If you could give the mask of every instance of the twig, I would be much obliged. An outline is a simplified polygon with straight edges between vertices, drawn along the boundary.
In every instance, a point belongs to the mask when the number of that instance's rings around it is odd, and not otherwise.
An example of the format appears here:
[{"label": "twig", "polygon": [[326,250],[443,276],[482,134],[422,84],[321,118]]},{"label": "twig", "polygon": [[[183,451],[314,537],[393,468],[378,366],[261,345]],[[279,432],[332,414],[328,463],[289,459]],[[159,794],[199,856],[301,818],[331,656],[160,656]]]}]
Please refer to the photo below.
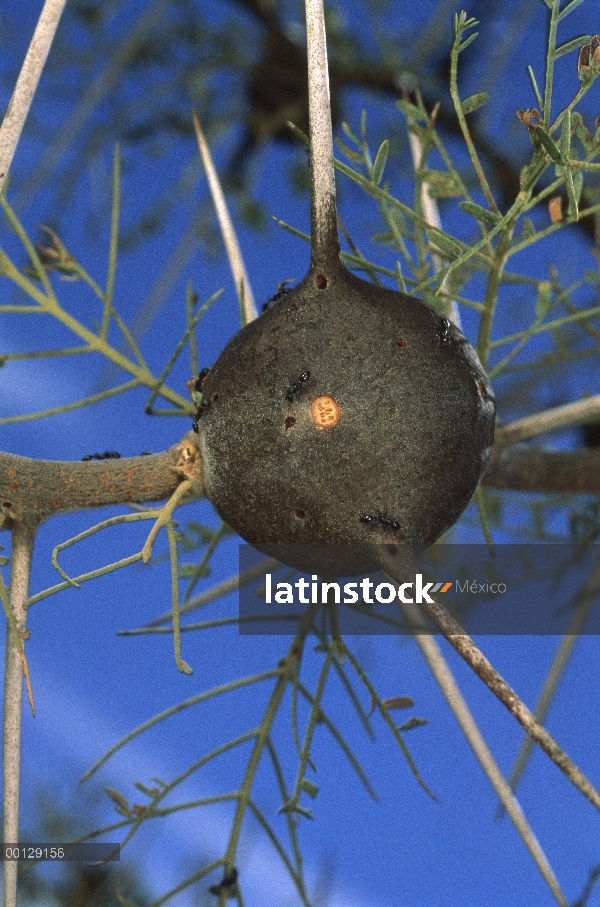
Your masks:
[{"label": "twig", "polygon": [[[575,786],[600,812],[600,795],[590,782],[552,737],[539,723],[533,714],[525,705],[488,660],[464,629],[450,614],[443,604],[433,599],[429,603],[423,595],[423,600],[420,604],[421,608],[447,640],[481,679]],[[378,553],[381,568],[396,580],[401,581],[398,576],[399,563],[397,555],[380,546]]]},{"label": "twig", "polygon": [[528,492],[570,494],[593,494],[600,495],[600,454],[597,449],[587,448],[566,451],[548,450],[528,445],[514,447],[494,448],[490,462],[483,478],[483,486]]},{"label": "twig", "polygon": [[[430,184],[425,180],[421,180],[420,186],[422,215],[425,221],[432,226],[441,231],[442,226],[436,199],[430,194]],[[423,144],[419,135],[413,129],[407,128],[409,143],[416,178],[425,166],[426,161],[423,155]],[[453,298],[450,302],[450,317],[459,329],[462,329],[460,311],[456,302]],[[445,264],[440,255],[433,251],[432,256],[434,273],[438,273]],[[430,125],[434,123],[439,107],[439,103],[431,114]],[[447,291],[447,275],[442,282],[440,289],[441,293]],[[409,127],[414,122],[409,116],[406,123]]]},{"label": "twig", "polygon": [[[254,566],[219,583],[182,605],[180,609],[180,616],[188,613],[241,588],[243,586],[279,566],[280,562],[274,559],[266,559]],[[172,619],[172,612],[168,611],[145,624],[145,628],[157,627],[168,622]]]},{"label": "twig", "polygon": [[20,72],[16,85],[0,130],[0,193],[1,193],[17,147],[31,103],[47,58],[66,0],[46,0]]},{"label": "twig", "polygon": [[[429,667],[476,757],[497,794],[504,809],[509,815],[545,880],[555,896],[558,903],[565,907],[567,903],[561,891],[560,887],[543,851],[509,785],[502,774],[479,729],[445,660],[434,638],[427,633],[415,633],[415,639]],[[419,624],[422,617],[417,607],[413,604],[401,603],[401,608],[411,624]]]},{"label": "twig", "polygon": [[79,101],[62,126],[55,133],[28,179],[16,196],[16,207],[22,211],[28,206],[48,179],[63,157],[69,150],[82,129],[104,96],[123,76],[124,69],[146,41],[151,30],[160,23],[168,8],[169,0],[154,0],[146,8],[129,30],[128,34],[122,42],[116,42],[114,51],[103,60],[103,67],[99,73],[89,84]]},{"label": "twig", "polygon": [[[16,523],[12,531],[10,583],[10,603],[17,631],[22,638],[21,652],[14,638],[11,627],[7,624],[4,689],[3,752],[3,842],[16,844],[19,840],[20,763],[22,702],[23,694],[23,662],[21,656],[25,638],[31,562],[35,533],[35,523]],[[7,860],[4,864],[4,907],[17,907],[17,878],[18,862]]]},{"label": "twig", "polygon": [[544,411],[497,428],[495,436],[495,446],[500,447],[514,444],[560,428],[587,422],[595,418],[600,419],[600,395],[595,396]]},{"label": "twig", "polygon": [[[595,604],[600,586],[600,558],[596,558],[596,563],[584,586],[566,632],[563,636],[549,672],[543,684],[535,711],[536,718],[542,723],[545,719],[550,705],[556,693],[562,676],[590,611]],[[530,736],[525,736],[509,779],[510,788],[514,791],[525,769],[528,760],[533,748],[533,742]]]},{"label": "twig", "polygon": [[210,151],[196,114],[192,111],[192,117],[199,149],[206,172],[212,198],[226,250],[245,323],[252,321],[258,316],[250,284],[233,225],[229,213],[218,175],[211,156]]}]

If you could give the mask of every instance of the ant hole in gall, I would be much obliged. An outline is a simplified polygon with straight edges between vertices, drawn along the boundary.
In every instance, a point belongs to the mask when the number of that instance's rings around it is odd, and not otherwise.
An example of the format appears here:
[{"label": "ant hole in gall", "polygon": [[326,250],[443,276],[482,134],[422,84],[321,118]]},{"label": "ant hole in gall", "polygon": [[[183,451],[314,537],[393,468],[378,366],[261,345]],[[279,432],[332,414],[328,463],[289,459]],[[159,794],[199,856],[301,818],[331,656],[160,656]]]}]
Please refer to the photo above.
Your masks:
[{"label": "ant hole in gall", "polygon": [[316,425],[321,428],[331,428],[339,421],[340,415],[340,410],[338,404],[330,397],[325,394],[314,399],[311,404],[311,416]]},{"label": "ant hole in gall", "polygon": [[318,274],[315,279],[316,285],[319,290],[322,290],[326,288],[328,284],[327,278],[323,274]]}]

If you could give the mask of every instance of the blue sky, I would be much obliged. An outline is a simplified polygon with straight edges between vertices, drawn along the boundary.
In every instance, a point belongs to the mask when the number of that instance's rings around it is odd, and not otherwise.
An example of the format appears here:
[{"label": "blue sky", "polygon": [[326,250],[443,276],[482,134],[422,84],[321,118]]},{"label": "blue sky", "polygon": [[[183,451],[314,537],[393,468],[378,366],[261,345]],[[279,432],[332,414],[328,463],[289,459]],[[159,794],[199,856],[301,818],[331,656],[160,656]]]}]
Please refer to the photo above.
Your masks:
[{"label": "blue sky", "polygon": [[[435,804],[419,787],[381,720],[374,719],[375,742],[368,740],[339,684],[333,683],[325,701],[352,744],[380,798],[374,803],[324,728],[319,727],[313,750],[319,794],[311,805],[315,819],[299,826],[310,892],[319,878],[330,881],[329,907],[456,907],[484,903],[489,907],[546,906],[554,901],[510,822],[495,820],[497,800],[412,640],[363,636],[349,641],[382,697],[409,695],[416,701],[411,713],[430,722],[405,736],[420,771],[440,800]],[[48,789],[83,813],[91,795],[104,822],[114,815],[100,788],[111,785],[135,803],[142,798],[132,785],[156,777],[169,781],[207,750],[258,721],[270,684],[195,707],[131,742],[81,788],[77,780],[114,743],[152,715],[217,684],[274,666],[287,650],[285,637],[241,638],[233,628],[183,635],[183,656],[195,670],[189,678],[177,673],[170,636],[118,637],[115,631],[141,626],[169,607],[169,571],[163,562],[146,568],[134,567],[38,603],[31,609],[28,655],[37,709],[36,719],[24,711],[23,824],[29,828],[38,791]],[[140,392],[38,422],[2,425],[2,449],[25,456],[75,460],[92,451],[119,450],[123,455],[162,450],[177,442],[191,424],[185,419],[149,419],[142,410],[148,394]],[[579,897],[591,869],[600,863],[599,816],[538,750],[518,790],[519,800],[570,902]],[[188,279],[204,300],[222,286],[226,290],[198,329],[200,365],[210,365],[240,324],[238,308],[225,258],[197,248],[174,281],[157,321],[142,342],[150,364],[158,373],[183,330],[183,299]],[[216,805],[143,827],[122,857],[141,862],[154,898],[178,883],[191,860],[218,859],[226,843],[230,809]],[[597,639],[585,636],[579,641],[546,725],[591,780],[597,779],[599,667]],[[1,415],[21,414],[93,394],[105,371],[98,358],[14,362],[0,371]],[[168,212],[163,230],[119,259],[115,303],[130,323],[156,282],[198,204],[206,200],[206,184],[199,166],[187,197]],[[106,212],[115,135],[100,149],[83,176],[61,238],[100,283],[105,279],[109,233]],[[303,277],[308,265],[308,246],[270,223],[263,234],[240,227],[240,242],[258,304],[272,295],[281,279]],[[247,907],[292,906],[298,902],[276,853],[251,821],[243,834],[238,864]],[[485,653],[528,704],[532,707],[559,640],[552,637],[488,637],[480,640]],[[152,193],[170,183],[194,155],[191,144],[174,141],[155,158],[143,158],[135,147],[123,146],[122,221],[125,227]],[[533,104],[524,68],[531,59],[540,74],[542,21],[534,16],[530,29],[515,46],[505,76],[490,88],[499,98],[489,114],[502,144],[524,140],[514,123],[514,108]],[[508,774],[522,736],[515,721],[445,643],[442,648],[502,770]],[[256,165],[256,191],[271,213],[306,231],[308,227],[308,199],[289,193],[286,172],[289,149],[276,146],[263,150]],[[0,11],[0,105],[5,105],[41,3],[6,0]],[[32,582],[33,593],[57,581],[50,562],[52,546],[119,510],[58,517],[39,529]],[[0,353],[68,344],[69,336],[46,317],[0,316]],[[62,556],[65,569],[75,574],[140,549],[144,526],[95,538]],[[181,800],[209,796],[236,788],[246,762],[239,756],[211,764],[187,781]],[[556,240],[526,266],[545,277],[549,259],[558,265],[565,284],[594,261],[583,245]],[[367,237],[377,214],[374,206],[353,186],[342,181],[339,209],[366,254],[374,249]],[[585,391],[598,392],[592,360],[584,360],[586,368],[562,375],[539,391],[539,406],[567,402]],[[362,106],[367,105],[375,150],[393,105],[358,92],[345,98],[347,119],[356,127]],[[14,163],[10,199],[24,189],[44,146],[31,131],[24,136]],[[78,101],[71,90],[54,99],[42,90],[31,114],[44,125],[59,128]],[[212,563],[207,586],[233,575],[237,565],[237,539],[229,539]],[[296,775],[287,699],[276,728],[290,785]],[[284,829],[270,775],[261,769],[257,797],[274,825]],[[86,290],[54,278],[54,286],[72,310],[95,305]],[[48,186],[21,212],[28,231],[48,216]],[[598,28],[592,3],[584,4],[570,20],[568,37]],[[180,523],[194,519],[216,528],[219,520],[206,500],[180,510]],[[183,907],[214,902],[203,883],[172,902]],[[123,28],[145,8],[139,0],[123,0],[117,25]],[[206,610],[205,618],[236,613],[238,599],[232,594]],[[184,394],[190,361],[182,359],[172,374],[171,385]],[[400,163],[389,162],[395,192],[408,192]],[[339,4],[352,28],[360,21],[361,3]],[[314,682],[321,662],[308,646],[305,676]],[[399,23],[415,5],[391,3],[390,22]],[[521,315],[517,292],[507,308],[506,330]],[[218,164],[226,159],[232,137],[227,134],[214,150]],[[2,229],[0,246],[18,255],[15,239]],[[505,420],[521,413],[518,400],[500,412]],[[489,25],[500,42],[506,22],[495,19]],[[567,67],[561,89],[568,96],[574,75]],[[465,524],[463,539],[481,541],[481,536]],[[97,230],[89,230],[89,211],[98,212]],[[465,313],[465,331],[473,339],[474,321]],[[587,905],[600,906],[600,889],[595,890]],[[574,443],[569,435],[549,443]],[[598,107],[596,90],[588,109]]]}]

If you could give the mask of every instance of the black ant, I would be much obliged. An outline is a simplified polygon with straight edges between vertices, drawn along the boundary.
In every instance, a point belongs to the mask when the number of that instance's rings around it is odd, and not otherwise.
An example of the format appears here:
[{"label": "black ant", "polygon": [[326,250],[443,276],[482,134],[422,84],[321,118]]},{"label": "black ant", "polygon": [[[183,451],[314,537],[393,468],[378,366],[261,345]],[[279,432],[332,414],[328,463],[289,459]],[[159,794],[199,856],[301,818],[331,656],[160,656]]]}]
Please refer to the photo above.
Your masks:
[{"label": "black ant", "polygon": [[85,455],[82,459],[82,461],[89,461],[93,459],[99,460],[114,459],[121,458],[120,452],[112,451],[106,451],[102,454],[96,453],[89,455]]},{"label": "black ant", "polygon": [[270,306],[282,298],[292,290],[286,285],[295,282],[295,279],[287,279],[278,284],[276,294],[265,302],[262,306],[262,313],[266,312]]},{"label": "black ant", "polygon": [[211,405],[209,400],[205,400],[198,406],[196,414],[193,423],[192,427],[194,432],[198,434],[199,428],[199,421],[210,406]]},{"label": "black ant", "polygon": [[368,514],[360,518],[360,522],[370,525],[378,522],[382,525],[390,528],[396,531],[400,531],[400,523],[380,513],[381,514],[373,515]]},{"label": "black ant", "polygon": [[195,381],[194,386],[194,391],[201,392],[204,386],[207,377],[210,371],[210,368],[203,368],[199,373]]},{"label": "black ant", "polygon": [[448,319],[443,318],[440,326],[436,335],[436,341],[441,344],[448,344],[452,341],[451,324]]},{"label": "black ant", "polygon": [[289,402],[294,402],[294,394],[300,391],[305,383],[309,380],[310,376],[310,371],[307,370],[301,374],[299,378],[295,384],[289,387],[286,395]]}]

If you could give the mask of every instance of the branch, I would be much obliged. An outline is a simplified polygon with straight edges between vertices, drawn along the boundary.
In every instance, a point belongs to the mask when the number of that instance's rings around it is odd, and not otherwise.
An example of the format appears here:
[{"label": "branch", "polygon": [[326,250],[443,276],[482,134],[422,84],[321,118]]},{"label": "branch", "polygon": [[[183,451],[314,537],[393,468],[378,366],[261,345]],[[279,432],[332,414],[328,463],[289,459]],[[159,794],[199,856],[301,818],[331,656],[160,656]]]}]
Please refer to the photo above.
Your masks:
[{"label": "branch", "polygon": [[188,495],[187,500],[204,496],[200,453],[196,445],[196,437],[191,431],[175,446],[160,454],[95,462],[67,462],[36,460],[0,452],[0,512],[10,524],[33,520],[38,523],[54,514],[122,503],[144,503],[169,498],[184,478],[192,481],[192,493]]},{"label": "branch", "polygon": [[[443,604],[435,600],[428,601],[424,595],[420,607],[446,639],[493,693],[506,707],[527,732],[540,746],[578,790],[600,811],[600,794],[570,758],[546,730],[493,666],[458,622],[452,617]],[[397,549],[393,548],[394,553],[390,552],[386,546],[379,546],[378,557],[381,568],[395,580],[401,582],[405,566],[397,555]]]},{"label": "branch", "polygon": [[16,85],[0,130],[0,192],[1,194],[36,89],[48,55],[66,0],[46,0],[20,72]]},{"label": "branch", "polygon": [[[22,652],[26,636],[27,604],[29,593],[30,570],[35,532],[34,522],[25,522],[14,527],[12,534],[9,607],[14,618],[14,626],[21,640],[14,640],[12,627],[7,620],[4,691],[3,748],[3,842],[8,843],[18,843],[19,834],[20,766],[24,657]],[[5,861],[4,866],[4,907],[16,907],[18,861]]]},{"label": "branch", "polygon": [[600,494],[600,451],[586,448],[575,451],[550,451],[530,446],[526,446],[507,449],[495,447],[482,483],[486,486],[501,489],[528,492],[578,494]]},{"label": "branch", "polygon": [[[3,515],[8,525],[32,518],[39,523],[54,514],[122,503],[145,503],[168,499],[183,479],[192,479],[193,489],[187,500],[203,497],[202,464],[195,436],[191,431],[176,445],[163,453],[140,457],[91,462],[68,462],[37,460],[0,452],[0,520]],[[495,447],[483,482],[486,486],[500,489],[547,493],[551,492],[600,494],[600,451],[584,449],[577,451],[551,451],[524,446],[510,449]]]},{"label": "branch", "polygon": [[600,394],[584,399],[543,411],[503,426],[498,426],[496,430],[495,443],[497,447],[509,445],[538,436],[545,433],[572,425],[581,424],[600,418]]},{"label": "branch", "polygon": [[[426,632],[420,633],[416,632],[414,637],[417,644],[476,757],[497,794],[504,809],[508,813],[537,866],[561,907],[566,907],[566,902],[554,873],[517,800],[511,788],[502,774],[480,731],[453,675],[433,636]],[[401,603],[400,607],[409,621],[416,626],[424,622],[417,604]],[[527,737],[527,742],[532,743],[531,738]]]}]

